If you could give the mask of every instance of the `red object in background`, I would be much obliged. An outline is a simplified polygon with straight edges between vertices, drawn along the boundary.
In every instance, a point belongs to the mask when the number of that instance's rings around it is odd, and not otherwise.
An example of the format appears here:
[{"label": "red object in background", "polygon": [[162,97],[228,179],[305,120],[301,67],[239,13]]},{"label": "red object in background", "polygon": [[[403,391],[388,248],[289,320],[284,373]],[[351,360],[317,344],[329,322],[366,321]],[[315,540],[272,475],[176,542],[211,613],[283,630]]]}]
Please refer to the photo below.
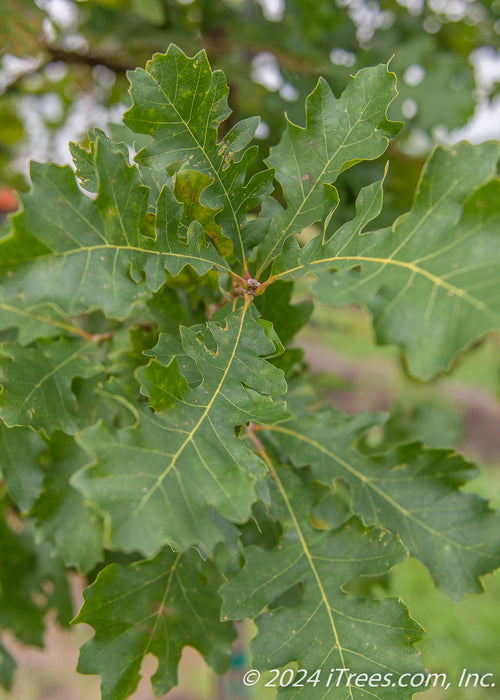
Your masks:
[{"label": "red object in background", "polygon": [[13,190],[7,187],[0,187],[0,212],[6,213],[14,211],[18,209],[18,203]]}]

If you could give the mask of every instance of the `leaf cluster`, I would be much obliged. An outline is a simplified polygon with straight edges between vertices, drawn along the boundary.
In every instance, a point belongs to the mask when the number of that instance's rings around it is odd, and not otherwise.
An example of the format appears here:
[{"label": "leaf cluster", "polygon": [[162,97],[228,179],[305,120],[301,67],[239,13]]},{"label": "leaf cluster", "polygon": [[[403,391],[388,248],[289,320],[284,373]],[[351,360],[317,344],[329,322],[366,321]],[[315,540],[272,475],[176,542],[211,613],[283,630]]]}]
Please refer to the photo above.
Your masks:
[{"label": "leaf cluster", "polygon": [[[229,127],[228,87],[222,71],[212,70],[203,51],[190,58],[174,45],[129,75],[132,104],[123,121],[137,137],[133,150],[97,129],[89,133],[89,147],[71,144],[75,168],[32,163],[32,185],[1,244],[0,379],[3,569],[17,571],[1,585],[0,623],[28,643],[40,643],[42,615],[53,605],[68,619],[62,568],[76,569],[90,577],[84,604],[74,621],[90,623],[96,635],[82,647],[78,671],[100,674],[104,700],[127,698],[137,686],[142,659],[150,652],[159,659],[152,681],[155,694],[167,693],[177,682],[177,667],[184,645],[195,646],[218,674],[228,669],[235,620],[255,619],[258,631],[251,645],[256,665],[263,670],[297,662],[301,668],[350,668],[353,673],[414,673],[421,669],[415,645],[423,633],[400,600],[363,598],[346,588],[361,577],[383,575],[409,554],[426,566],[436,585],[453,599],[482,590],[481,577],[500,565],[499,517],[484,500],[460,490],[476,469],[453,451],[393,439],[368,450],[366,432],[387,422],[383,414],[349,416],[304,401],[307,380],[300,350],[289,345],[312,311],[312,302],[292,303],[297,278],[313,278],[313,299],[333,307],[353,303],[369,308],[378,342],[400,345],[410,374],[426,380],[450,368],[471,344],[499,327],[497,234],[499,221],[498,143],[437,148],[424,165],[410,209],[388,227],[375,227],[383,205],[383,178],[360,189],[353,218],[345,222],[336,214],[340,198],[335,183],[347,168],[380,158],[402,125],[387,116],[396,94],[396,77],[385,64],[360,70],[338,98],[323,78],[307,98],[303,125],[287,120],[283,136],[261,168],[255,166],[257,147],[250,145],[259,121],[252,116]],[[413,688],[375,689],[373,697],[409,698]],[[1,683],[12,683],[12,661],[2,649]],[[53,554],[49,570],[39,557],[36,541]],[[330,697],[345,698],[346,689],[336,685]],[[348,690],[352,697],[366,697],[355,683]],[[310,698],[323,697],[320,685],[311,689]],[[293,688],[281,688],[278,696],[293,696]],[[5,602],[13,595],[17,616]]]}]

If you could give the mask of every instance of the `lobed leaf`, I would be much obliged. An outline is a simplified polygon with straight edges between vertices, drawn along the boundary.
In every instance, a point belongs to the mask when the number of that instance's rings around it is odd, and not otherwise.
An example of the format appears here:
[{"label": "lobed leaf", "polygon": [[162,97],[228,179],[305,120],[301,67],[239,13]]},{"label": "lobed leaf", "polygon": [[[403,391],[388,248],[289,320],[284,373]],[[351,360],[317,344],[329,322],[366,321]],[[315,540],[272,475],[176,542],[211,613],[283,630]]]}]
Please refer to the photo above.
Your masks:
[{"label": "lobed leaf", "polygon": [[217,592],[221,577],[211,562],[202,562],[198,554],[192,550],[182,553],[174,553],[167,546],[152,560],[135,562],[128,565],[111,564],[100,572],[95,582],[84,591],[85,602],[74,623],[86,622],[94,628],[96,635],[82,646],[77,670],[82,673],[97,673],[101,675],[102,700],[123,700],[133,693],[140,678],[139,670],[144,656],[151,653],[158,658],[158,667],[151,679],[155,697],[167,693],[177,682],[177,668],[183,647],[188,645],[197,649],[216,672],[223,673],[229,666],[231,644],[236,635],[232,623],[220,621],[220,601]]},{"label": "lobed leaf", "polygon": [[31,507],[43,488],[44,470],[39,458],[46,448],[44,442],[35,431],[24,427],[8,428],[0,421],[0,470],[10,496],[20,511],[27,512]]},{"label": "lobed leaf", "polygon": [[102,371],[102,365],[92,359],[92,351],[95,347],[94,342],[62,338],[55,342],[50,339],[39,339],[37,348],[25,348],[15,343],[5,343],[0,348],[0,357],[4,358],[0,370],[0,382],[2,389],[0,396],[0,416],[8,427],[29,426],[37,430],[42,430],[47,434],[58,429],[69,434],[75,434],[79,427],[76,399],[70,387],[74,377],[90,377]]},{"label": "lobed leaf", "polygon": [[382,202],[382,183],[375,183],[362,190],[358,198],[356,218],[342,226],[326,245],[316,238],[301,251],[292,240],[273,270],[274,275],[300,274],[307,268],[319,278],[314,290],[320,302],[336,305],[352,302],[367,305],[373,315],[375,329],[379,343],[396,343],[404,348],[410,373],[427,380],[437,373],[449,369],[457,356],[486,333],[500,329],[497,277],[500,273],[500,259],[496,253],[500,212],[498,205],[500,194],[500,181],[495,178],[497,161],[500,155],[500,143],[487,143],[476,146],[464,143],[449,149],[437,148],[424,168],[411,210],[396,221],[393,227],[365,234],[364,227],[380,213]]},{"label": "lobed leaf", "polygon": [[324,223],[325,228],[338,204],[339,199],[337,190],[332,184],[340,173],[360,161],[376,159],[385,151],[390,137],[397,133],[402,124],[386,120],[387,109],[397,94],[395,75],[389,71],[387,65],[362,69],[348,84],[338,100],[324,79],[320,79],[315,89],[306,100],[306,126],[302,127],[289,122],[279,145],[273,147],[267,162],[275,169],[275,176],[281,185],[286,203],[285,209],[274,199],[268,198],[262,208],[262,217],[269,220],[270,228],[258,251],[258,277],[267,268],[274,258],[280,254],[283,243],[291,234],[296,233],[317,221]]},{"label": "lobed leaf", "polygon": [[104,131],[98,128],[94,128],[87,132],[87,136],[89,143],[88,149],[75,142],[69,142],[69,148],[75,167],[75,174],[83,188],[89,192],[93,193],[97,193],[99,189],[99,174],[97,169],[96,156],[96,144],[98,139],[107,143],[112,147],[120,151],[128,158],[128,149],[126,144],[112,142],[106,135]]},{"label": "lobed leaf", "polygon": [[18,342],[22,345],[28,345],[38,338],[53,337],[68,333],[74,334],[86,337],[85,333],[77,327],[67,322],[66,317],[51,306],[47,304],[36,305],[26,308],[24,301],[17,296],[13,299],[0,299],[0,331],[12,328],[18,328]]},{"label": "lobed leaf", "polygon": [[454,600],[468,592],[479,593],[483,588],[479,578],[500,566],[500,545],[498,537],[500,513],[491,510],[485,500],[475,495],[461,492],[458,488],[475,475],[475,467],[450,450],[426,449],[420,442],[403,445],[379,455],[363,454],[356,446],[356,442],[366,429],[381,422],[381,417],[362,413],[353,418],[326,412],[270,428],[273,436],[296,466],[310,465],[316,478],[328,484],[340,478],[348,482],[352,492],[352,508],[369,525],[379,525],[397,533],[410,552],[428,568],[437,586]]},{"label": "lobed leaf", "polygon": [[129,74],[133,104],[124,116],[124,123],[136,133],[149,134],[153,140],[136,155],[137,163],[161,169],[178,162],[186,163],[188,169],[198,171],[208,176],[212,183],[201,193],[200,204],[220,212],[215,219],[232,243],[236,257],[245,264],[248,250],[255,245],[255,223],[246,221],[245,213],[261,202],[272,190],[272,170],[258,172],[246,182],[247,168],[257,153],[257,147],[244,150],[254,135],[260,118],[254,117],[239,122],[219,142],[218,127],[230,114],[227,102],[228,88],[222,71],[212,72],[204,51],[189,59],[177,46],[171,45],[165,54],[156,54],[146,65],[146,69],[139,68]]},{"label": "lobed leaf", "polygon": [[101,423],[83,430],[78,440],[94,458],[94,465],[77,473],[72,481],[91,501],[95,502],[108,518],[110,546],[151,555],[166,543],[180,550],[194,544],[209,552],[221,537],[221,527],[212,514],[212,509],[233,522],[246,520],[255,497],[255,481],[263,472],[262,462],[235,436],[235,427],[252,420],[282,420],[287,417],[282,401],[273,402],[273,395],[283,393],[286,388],[282,372],[262,359],[275,351],[275,342],[267,337],[265,328],[253,318],[247,301],[238,311],[228,315],[221,326],[213,320],[206,324],[204,337],[199,327],[180,329],[182,351],[198,367],[201,383],[190,387],[174,359],[165,367],[155,360],[137,373],[155,413],[148,408],[136,409],[137,425],[130,429],[115,429]]},{"label": "lobed leaf", "polygon": [[217,210],[201,205],[200,197],[211,181],[209,176],[196,171],[182,170],[176,173],[174,191],[176,199],[183,204],[184,215],[188,221],[199,221],[206,235],[214,244],[217,250],[227,259],[232,253],[232,242],[224,236],[220,226],[216,221]]},{"label": "lobed leaf", "polygon": [[[316,483],[305,485],[294,473],[268,462],[272,480],[272,494],[277,516],[283,528],[283,537],[278,545],[269,550],[252,545],[244,551],[246,563],[243,568],[222,587],[223,614],[232,619],[257,616],[258,633],[251,644],[254,665],[261,670],[280,667],[295,662],[310,675],[318,668],[323,675],[318,683],[278,689],[278,697],[298,698],[307,693],[307,698],[377,698],[381,699],[411,697],[414,689],[395,688],[399,675],[421,671],[413,644],[421,638],[422,630],[409,616],[406,607],[396,599],[379,600],[358,598],[343,591],[343,585],[357,577],[384,573],[406,556],[398,539],[386,531],[375,528],[366,528],[354,517],[338,529],[315,529],[310,522],[311,509],[327,491]],[[337,685],[338,669],[348,669],[350,673],[371,675],[380,674],[375,686],[353,679],[347,687],[344,681]],[[302,586],[301,601],[292,606],[274,604],[293,586]],[[386,674],[391,676],[390,684],[380,687]],[[334,681],[327,685],[331,670]]]},{"label": "lobed leaf", "polygon": [[60,432],[55,432],[48,443],[44,461],[47,470],[43,491],[34,504],[30,514],[34,518],[38,533],[43,540],[53,544],[53,550],[61,555],[67,567],[76,567],[78,571],[85,573],[93,569],[103,558],[103,530],[101,517],[90,504],[86,503],[81,493],[72,487],[69,482],[73,473],[88,461],[85,453],[80,449],[72,438]]},{"label": "lobed leaf", "polygon": [[[155,559],[106,566],[85,593],[85,604],[75,621],[92,624],[96,636],[83,646],[78,670],[101,675],[104,700],[120,700],[135,692],[144,655],[151,653],[159,659],[152,686],[156,695],[167,692],[177,683],[177,668],[183,646],[195,646],[218,673],[227,669],[234,628],[220,619],[220,583],[226,618],[257,618],[258,633],[253,643],[255,663],[261,670],[295,663],[311,672],[318,668],[327,674],[320,682],[279,689],[279,697],[408,698],[414,689],[396,687],[399,675],[421,671],[414,646],[423,633],[400,600],[361,599],[345,591],[358,577],[386,574],[409,551],[428,567],[437,585],[452,598],[482,590],[480,578],[500,564],[499,517],[483,500],[459,489],[475,473],[471,465],[450,451],[403,443],[397,428],[376,449],[363,442],[367,428],[384,422],[380,416],[347,417],[327,411],[290,417],[279,397],[287,390],[282,369],[296,371],[301,350],[283,348],[310,316],[311,303],[290,304],[294,278],[311,271],[316,277],[315,296],[328,304],[364,303],[372,312],[379,341],[404,347],[411,372],[426,379],[450,367],[456,356],[484,334],[499,329],[497,278],[500,180],[495,179],[500,143],[436,149],[423,171],[411,209],[390,228],[365,233],[382,209],[382,181],[362,189],[354,217],[328,239],[339,194],[333,184],[342,172],[359,161],[378,159],[400,125],[387,119],[387,109],[396,94],[395,77],[385,65],[359,71],[338,100],[322,78],[307,100],[305,127],[288,122],[282,141],[272,149],[266,169],[248,176],[258,147],[249,147],[259,118],[245,119],[220,138],[228,110],[225,76],[210,68],[204,51],[190,58],[173,46],[131,74],[132,105],[124,119],[144,146],[131,165],[128,145],[114,142],[98,129],[89,132],[89,148],[71,144],[76,170],[32,164],[32,190],[24,196],[11,235],[0,239],[0,329],[18,340],[1,344],[0,465],[8,499],[33,519],[35,527],[4,507],[0,520],[0,623],[28,643],[41,644],[44,614],[55,605],[63,622],[70,605],[60,562],[88,573],[104,559],[104,548],[121,551],[126,560],[155,555]],[[301,249],[294,235],[318,221],[324,232]],[[0,645],[0,684],[11,683],[13,660]],[[357,674],[349,684],[324,685],[331,668]],[[256,436],[276,452],[293,467],[275,466]],[[249,263],[258,279],[272,267],[271,275],[259,286],[247,279]],[[101,313],[72,321],[67,318],[98,309]],[[96,351],[96,340],[110,339],[105,351]],[[245,424],[255,452],[240,435]],[[379,686],[359,679],[379,675]],[[279,190],[270,198],[274,173]],[[233,271],[236,257],[243,277]]]},{"label": "lobed leaf", "polygon": [[98,193],[95,201],[78,190],[73,172],[69,167],[32,164],[33,189],[22,198],[24,210],[14,218],[14,236],[2,241],[3,261],[1,267],[5,275],[4,290],[7,300],[22,298],[25,305],[43,302],[55,304],[66,314],[75,315],[93,308],[101,308],[109,317],[124,318],[129,314],[132,306],[160,288],[166,278],[166,269],[174,276],[188,264],[200,275],[215,266],[230,272],[229,267],[205,238],[200,225],[195,223],[187,230],[179,231],[182,209],[166,185],[160,194],[157,207],[156,228],[148,236],[146,212],[148,191],[142,184],[137,168],[128,164],[128,156],[120,146],[100,136],[94,147],[95,165],[98,178]]}]

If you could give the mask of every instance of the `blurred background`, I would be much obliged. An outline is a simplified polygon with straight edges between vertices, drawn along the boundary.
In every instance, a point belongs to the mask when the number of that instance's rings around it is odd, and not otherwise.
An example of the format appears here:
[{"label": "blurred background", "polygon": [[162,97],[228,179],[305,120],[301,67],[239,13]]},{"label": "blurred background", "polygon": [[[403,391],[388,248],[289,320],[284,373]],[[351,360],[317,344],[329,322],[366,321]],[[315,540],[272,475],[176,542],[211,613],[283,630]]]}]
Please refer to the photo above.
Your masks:
[{"label": "blurred background", "polygon": [[[344,172],[337,183],[341,201],[335,217],[335,227],[351,217],[358,189],[381,176],[387,159],[391,160],[381,226],[407,210],[422,164],[435,143],[451,143],[464,138],[474,142],[500,137],[500,1],[454,0],[84,0],[0,0],[0,213],[3,223],[0,235],[7,233],[6,215],[17,207],[15,192],[28,189],[29,160],[71,163],[68,140],[85,141],[87,128],[98,126],[133,147],[134,137],[119,121],[129,104],[127,72],[174,42],[190,55],[204,47],[213,66],[226,72],[233,113],[224,128],[247,116],[262,116],[256,139],[263,160],[284,129],[284,112],[292,122],[304,123],[304,100],[322,74],[339,96],[349,76],[365,66],[388,61],[398,77],[399,97],[391,107],[389,116],[406,124],[383,157]],[[482,467],[481,476],[468,487],[500,506],[500,359],[497,337],[489,337],[458,362],[452,374],[425,386],[409,377],[398,349],[376,346],[367,313],[355,307],[334,310],[316,307],[310,322],[293,341],[302,348],[322,399],[351,414],[365,409],[391,411],[390,429],[400,437],[420,438],[430,446],[455,448]],[[475,700],[500,698],[500,574],[485,578],[486,593],[453,603],[435,589],[428,574],[416,561],[408,561],[364,591],[370,595],[400,595],[429,634],[420,646],[424,666],[458,680],[462,671],[498,674],[497,688],[432,690],[426,696],[432,700]],[[11,696],[0,690],[0,700],[99,700],[98,679],[75,674],[78,646],[91,634],[82,624],[76,629],[62,629],[54,623],[48,626],[45,651],[23,647],[6,634],[2,638],[19,665]],[[195,651],[186,649],[181,663],[179,688],[167,696],[173,700],[271,700],[273,690],[241,688],[242,671],[249,667],[248,643],[254,628],[242,625],[230,672],[223,680],[215,677]],[[148,657],[142,670],[145,676],[133,700],[152,700],[149,678],[156,664]],[[80,605],[83,579],[72,578],[75,612]],[[305,283],[296,292],[296,301],[309,299]]]}]

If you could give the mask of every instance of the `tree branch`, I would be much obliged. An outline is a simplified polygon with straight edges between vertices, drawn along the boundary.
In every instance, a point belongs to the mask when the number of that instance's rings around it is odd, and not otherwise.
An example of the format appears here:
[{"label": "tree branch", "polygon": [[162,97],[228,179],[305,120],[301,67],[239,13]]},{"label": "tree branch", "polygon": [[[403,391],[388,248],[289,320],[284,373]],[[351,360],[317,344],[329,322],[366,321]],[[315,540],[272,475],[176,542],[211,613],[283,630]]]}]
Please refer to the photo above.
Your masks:
[{"label": "tree branch", "polygon": [[124,75],[128,70],[132,70],[135,66],[131,64],[121,63],[108,56],[76,52],[49,45],[43,45],[42,48],[48,55],[48,59],[43,61],[35,67],[28,70],[17,77],[10,83],[5,88],[0,94],[4,95],[16,91],[24,78],[35,75],[49,65],[56,62],[63,62],[67,64],[81,65],[91,67],[102,65],[118,75]]},{"label": "tree branch", "polygon": [[44,47],[52,59],[46,63],[60,61],[67,63],[85,65],[91,67],[102,65],[117,74],[124,74],[129,70],[133,69],[135,66],[128,64],[115,61],[111,56],[99,55],[75,52],[48,45]]}]

